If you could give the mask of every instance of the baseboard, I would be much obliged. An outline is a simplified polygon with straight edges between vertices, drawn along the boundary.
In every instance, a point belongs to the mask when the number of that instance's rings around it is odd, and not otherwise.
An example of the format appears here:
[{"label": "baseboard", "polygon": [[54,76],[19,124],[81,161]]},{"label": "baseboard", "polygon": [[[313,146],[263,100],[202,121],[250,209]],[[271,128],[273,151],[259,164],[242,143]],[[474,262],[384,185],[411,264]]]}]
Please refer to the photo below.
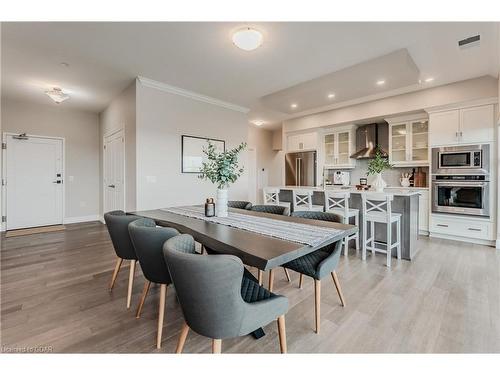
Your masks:
[{"label": "baseboard", "polygon": [[101,217],[98,215],[87,215],[89,216],[74,217],[70,217],[64,218],[63,223],[65,224],[69,224],[85,222],[96,221],[101,221]]},{"label": "baseboard", "polygon": [[[429,237],[434,238],[436,238],[452,240],[474,244],[478,244],[488,246],[495,247],[495,241],[493,240],[487,240],[475,239],[453,235],[442,234],[440,233],[435,233],[431,232],[430,234],[429,232]],[[497,241],[497,247],[498,245],[498,239]]]}]

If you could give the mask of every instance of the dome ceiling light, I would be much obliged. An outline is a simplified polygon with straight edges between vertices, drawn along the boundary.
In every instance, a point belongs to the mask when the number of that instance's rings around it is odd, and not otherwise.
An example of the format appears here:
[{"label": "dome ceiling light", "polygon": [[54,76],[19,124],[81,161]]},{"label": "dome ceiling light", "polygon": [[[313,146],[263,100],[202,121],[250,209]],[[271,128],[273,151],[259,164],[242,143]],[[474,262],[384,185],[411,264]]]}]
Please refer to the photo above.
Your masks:
[{"label": "dome ceiling light", "polygon": [[45,94],[49,96],[55,103],[59,104],[66,100],[70,98],[69,95],[65,94],[62,90],[61,88],[55,87],[51,90],[45,91]]},{"label": "dome ceiling light", "polygon": [[250,51],[254,50],[262,45],[263,40],[263,36],[261,32],[255,29],[249,27],[245,27],[233,33],[232,38],[233,43],[239,48],[246,51]]}]

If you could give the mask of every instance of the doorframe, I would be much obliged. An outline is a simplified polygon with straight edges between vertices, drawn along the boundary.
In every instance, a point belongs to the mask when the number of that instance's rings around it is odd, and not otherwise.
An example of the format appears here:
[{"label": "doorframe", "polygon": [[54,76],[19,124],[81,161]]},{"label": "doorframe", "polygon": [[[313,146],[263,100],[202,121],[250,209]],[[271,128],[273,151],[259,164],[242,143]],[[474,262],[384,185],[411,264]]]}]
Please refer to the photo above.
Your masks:
[{"label": "doorframe", "polygon": [[[66,213],[65,209],[66,207],[65,201],[66,199],[66,188],[65,190],[66,182],[66,161],[65,150],[66,146],[65,137],[61,137],[40,135],[30,134],[25,134],[29,138],[38,138],[47,139],[58,140],[62,141],[62,178],[63,182],[62,187],[62,220],[61,224],[64,224]],[[1,216],[8,216],[6,204],[7,202],[7,188],[8,180],[6,184],[1,186]],[[7,171],[6,154],[7,150],[2,148],[2,158],[1,174],[2,180],[7,178]],[[2,143],[7,143],[7,137],[19,135],[21,133],[7,132],[2,132]],[[6,231],[7,223],[1,222],[0,231]]]},{"label": "doorframe", "polygon": [[108,132],[103,135],[102,142],[103,147],[102,150],[103,154],[102,161],[102,168],[103,172],[102,177],[102,183],[101,190],[103,206],[102,207],[102,214],[104,217],[106,204],[105,183],[106,163],[105,142],[106,138],[121,132],[123,140],[122,144],[123,158],[123,211],[126,212],[126,157],[125,140],[126,142],[125,135],[125,131],[124,127],[120,127],[122,128],[115,129]]}]

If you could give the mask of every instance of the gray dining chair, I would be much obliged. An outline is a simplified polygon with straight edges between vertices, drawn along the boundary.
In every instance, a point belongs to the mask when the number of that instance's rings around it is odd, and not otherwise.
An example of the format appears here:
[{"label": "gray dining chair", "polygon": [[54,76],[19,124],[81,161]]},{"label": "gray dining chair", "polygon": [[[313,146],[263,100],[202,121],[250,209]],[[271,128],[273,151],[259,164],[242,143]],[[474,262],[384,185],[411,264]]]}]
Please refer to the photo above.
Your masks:
[{"label": "gray dining chair", "polygon": [[243,201],[233,200],[232,201],[228,201],[228,207],[232,208],[245,209],[249,210],[252,206],[252,203],[247,201]]},{"label": "gray dining chair", "polygon": [[172,283],[162,250],[164,242],[180,233],[176,229],[164,227],[157,227],[155,221],[151,219],[144,218],[131,222],[128,226],[129,233],[144,276],[146,280],[139,305],[136,314],[136,318],[139,318],[152,282],[160,285],[160,289],[159,308],[156,346],[159,350],[161,346],[167,288]]},{"label": "gray dining chair", "polygon": [[242,261],[237,257],[230,255],[200,255],[195,252],[195,243],[192,236],[185,234],[168,239],[163,248],[163,252],[171,275],[184,316],[185,320],[177,345],[176,353],[181,353],[187,336],[190,329],[201,335],[212,339],[212,353],[220,353],[223,339],[231,338],[246,335],[277,319],[281,353],[287,353],[286,343],[285,320],[284,315],[288,309],[288,298],[276,295],[263,288],[250,278],[244,277],[244,269]]},{"label": "gray dining chair", "polygon": [[112,291],[117,277],[122,264],[123,260],[130,260],[129,276],[127,298],[127,309],[130,309],[134,277],[137,258],[132,242],[131,242],[128,230],[128,224],[140,218],[139,216],[132,215],[128,215],[124,212],[120,210],[105,213],[104,218],[117,258],[115,268],[112,275],[109,291]]},{"label": "gray dining chair", "polygon": [[285,215],[287,208],[283,206],[273,205],[252,205],[250,209],[252,211],[266,213],[280,215]]},{"label": "gray dining chair", "polygon": [[[321,293],[321,280],[326,276],[330,274],[332,278],[341,302],[341,305],[345,307],[345,301],[337,275],[335,271],[339,261],[342,245],[342,240],[333,243],[311,253],[298,258],[285,264],[284,267],[300,273],[299,288],[302,288],[303,279],[304,275],[314,278],[315,292],[315,329],[316,333],[320,333],[320,315]],[[339,220],[338,216],[332,213],[308,211],[302,211],[298,212],[293,212],[291,216],[316,220],[320,220],[338,222]]]}]

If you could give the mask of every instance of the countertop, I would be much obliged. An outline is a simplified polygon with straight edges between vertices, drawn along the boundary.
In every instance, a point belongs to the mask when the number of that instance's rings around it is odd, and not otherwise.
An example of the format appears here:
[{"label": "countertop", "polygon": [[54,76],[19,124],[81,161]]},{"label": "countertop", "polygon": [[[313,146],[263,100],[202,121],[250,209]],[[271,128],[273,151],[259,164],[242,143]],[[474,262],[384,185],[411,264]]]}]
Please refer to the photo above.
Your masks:
[{"label": "countertop", "polygon": [[[388,187],[383,191],[386,193],[392,194],[396,196],[405,196],[420,195],[420,192],[424,190],[424,191],[430,189],[427,187],[422,188],[410,187],[406,188],[402,187]],[[367,191],[364,190],[362,191],[357,190],[354,186],[342,187],[344,186],[327,186],[325,190],[332,190],[347,191],[353,194],[362,194],[374,192],[373,190]],[[286,186],[278,186],[279,189],[284,190],[307,189],[319,192],[324,192],[326,187],[308,187]]]}]

